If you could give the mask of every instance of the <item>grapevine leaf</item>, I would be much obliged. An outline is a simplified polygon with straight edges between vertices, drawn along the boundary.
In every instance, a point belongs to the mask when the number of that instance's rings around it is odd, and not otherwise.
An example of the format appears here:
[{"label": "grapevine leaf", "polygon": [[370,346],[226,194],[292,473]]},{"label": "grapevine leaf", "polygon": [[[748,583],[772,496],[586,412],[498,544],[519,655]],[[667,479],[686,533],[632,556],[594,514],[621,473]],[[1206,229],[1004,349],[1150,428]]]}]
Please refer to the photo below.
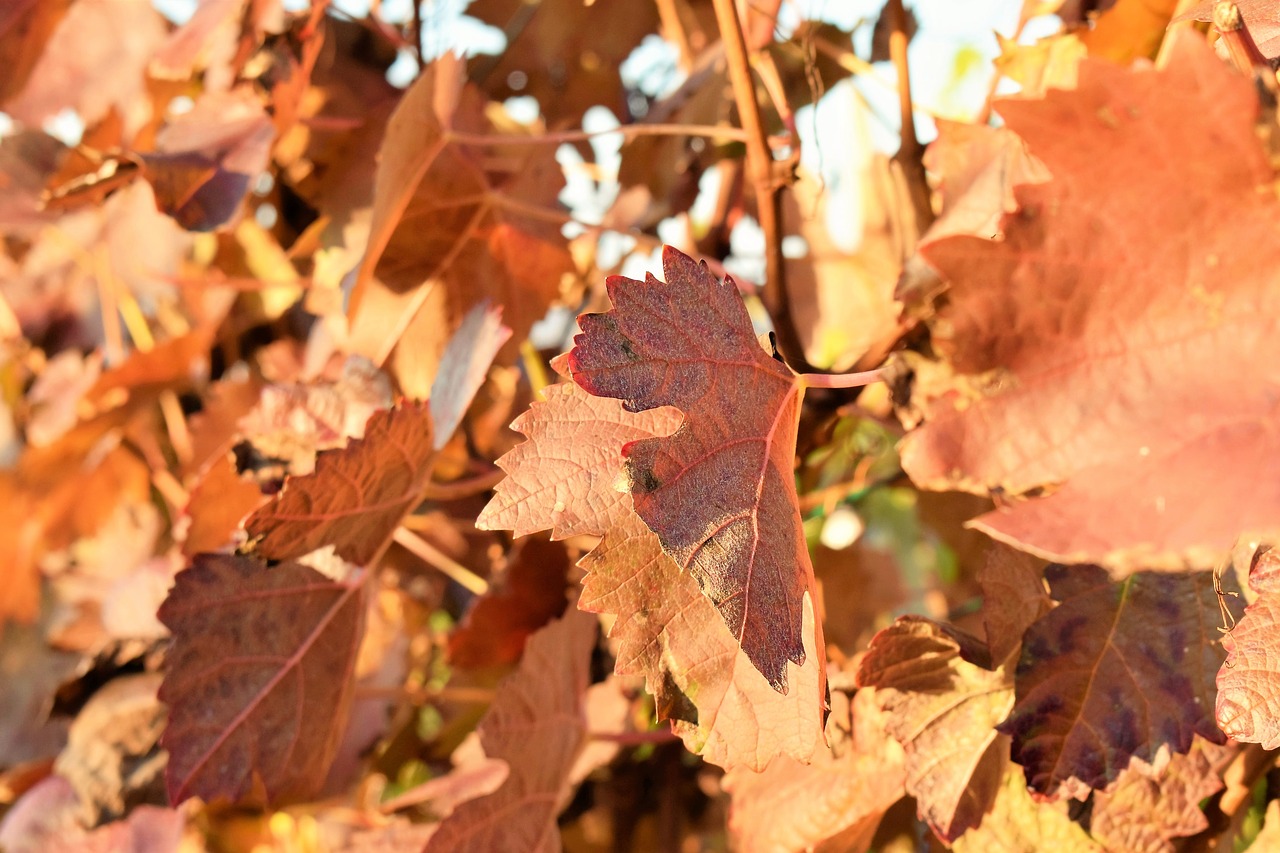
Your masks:
[{"label": "grapevine leaf", "polygon": [[423,403],[408,403],[396,409],[377,412],[369,419],[363,439],[354,440],[345,448],[320,453],[314,474],[286,479],[284,490],[269,504],[254,512],[244,524],[250,536],[259,538],[255,552],[271,560],[289,560],[332,544],[338,556],[357,565],[367,565],[387,544],[403,517],[419,504],[435,458],[428,407]]},{"label": "grapevine leaf", "polygon": [[1012,759],[1025,767],[1030,786],[1041,795],[1053,796],[1063,788],[1073,795],[1114,782],[1135,756],[1151,764],[1163,744],[1173,753],[1187,753],[1196,733],[1217,744],[1224,740],[1212,717],[1213,677],[1224,658],[1217,642],[1218,604],[1209,573],[1181,574],[1140,573],[1114,583],[1101,568],[1051,566],[1046,572],[1053,596],[1061,604],[1031,626],[1025,636],[1016,678],[1017,705],[999,730],[1012,736]]},{"label": "grapevine leaf", "polygon": [[[802,763],[787,757],[771,763],[762,773],[739,767],[725,775],[724,787],[732,795],[729,824],[736,848],[744,853],[809,849],[837,836],[845,843],[839,849],[866,849],[885,811],[904,795],[904,754],[896,741],[883,735],[888,719],[877,706],[875,690],[859,690],[851,702],[837,693],[832,700],[837,709],[830,719],[847,719],[851,731],[839,729],[840,739],[833,750],[822,750],[812,763]],[[848,842],[855,837],[868,842],[859,848]]]},{"label": "grapevine leaf", "polygon": [[919,813],[942,839],[949,842],[981,822],[997,796],[1009,754],[1009,739],[996,731],[996,725],[1005,718],[1013,704],[1012,684],[1003,667],[992,672],[965,659],[986,654],[975,639],[953,633],[924,618],[907,616],[877,634],[857,673],[859,686],[874,686],[878,703],[887,718],[887,730],[906,750],[906,788],[918,801]]},{"label": "grapevine leaf", "polygon": [[1265,749],[1280,747],[1280,668],[1277,664],[1280,654],[1276,649],[1277,625],[1280,620],[1280,577],[1276,571],[1280,564],[1273,549],[1269,550],[1256,560],[1250,570],[1249,584],[1259,595],[1248,608],[1233,630],[1222,639],[1228,656],[1217,677],[1216,719],[1223,732],[1236,741],[1258,743]]},{"label": "grapevine leaf", "polygon": [[[777,754],[807,763],[822,746],[823,695],[816,654],[792,673],[795,683],[788,696],[777,693],[744,655],[710,601],[700,594],[693,579],[664,554],[657,538],[632,511],[629,496],[619,488],[625,443],[668,433],[679,425],[679,415],[669,408],[630,414],[615,400],[590,396],[571,382],[547,388],[545,402],[537,402],[512,425],[529,438],[497,461],[508,474],[476,524],[483,528],[511,528],[519,535],[550,528],[555,539],[581,534],[604,535],[602,543],[581,562],[589,573],[584,583],[580,608],[618,615],[610,635],[617,641],[617,673],[644,675],[661,719],[668,719],[689,748],[722,767],[744,765],[759,771]],[[813,620],[812,605],[806,602],[806,619]]]},{"label": "grapevine leaf", "polygon": [[1139,761],[1133,762],[1107,790],[1094,792],[1090,833],[1110,850],[1132,853],[1172,853],[1172,839],[1194,835],[1208,828],[1209,823],[1199,804],[1223,787],[1222,772],[1236,752],[1234,748],[1212,744],[1198,738],[1188,754],[1174,755],[1159,770]]},{"label": "grapevine leaf", "polygon": [[803,602],[806,593],[816,599],[815,581],[801,523],[793,473],[802,384],[795,373],[761,349],[734,281],[718,281],[706,267],[668,246],[662,254],[666,284],[650,276],[644,282],[614,276],[606,283],[615,308],[607,313],[583,315],[568,362],[575,382],[592,394],[622,399],[626,410],[636,412],[671,405],[685,413],[684,423],[673,436],[635,441],[624,448],[634,508],[682,570],[687,571],[719,611],[750,660],[778,692],[787,692],[787,661],[804,665]]},{"label": "grapevine leaf", "polygon": [[[1236,0],[1235,4],[1239,11],[1250,34],[1265,57],[1271,58],[1280,55],[1280,16],[1274,3],[1269,0]],[[1212,21],[1214,8],[1217,4],[1217,0],[1201,0],[1194,7],[1175,16],[1173,22],[1187,20]]]},{"label": "grapevine leaf", "polygon": [[1043,562],[1028,555],[1005,548],[998,547],[992,549],[977,577],[983,591],[983,617],[987,640],[992,660],[1003,661],[1018,649],[1027,628],[1051,609],[1052,604],[1043,579]]},{"label": "grapevine leaf", "polygon": [[570,792],[569,773],[588,739],[584,699],[590,676],[590,663],[597,632],[596,619],[575,609],[530,637],[518,670],[500,684],[493,704],[477,728],[486,757],[506,761],[511,772],[501,787],[490,795],[463,803],[445,820],[426,846],[427,853],[480,850],[505,851],[557,851],[561,849],[556,819]]},{"label": "grapevine leaf", "polygon": [[1038,802],[1030,795],[1021,768],[1009,764],[993,807],[980,826],[959,837],[951,848],[958,853],[1039,853],[1050,850],[1060,853],[1103,853],[1103,848],[1091,839],[1085,831],[1069,817],[1066,802]]},{"label": "grapevine leaf", "polygon": [[523,540],[513,548],[504,572],[486,594],[476,599],[461,625],[450,637],[448,647],[449,662],[455,667],[469,668],[518,662],[527,637],[564,612],[567,598],[567,574],[571,563],[565,545],[544,539]]},{"label": "grapevine leaf", "polygon": [[336,582],[307,566],[289,561],[269,569],[256,559],[240,556],[202,553],[179,575],[158,616],[174,635],[159,696],[171,709],[162,744],[170,753],[166,774],[170,799],[175,804],[193,796],[239,802],[276,803],[306,799],[317,794],[338,747],[351,705],[354,669],[365,613],[360,581]]},{"label": "grapevine leaf", "polygon": [[922,246],[924,255],[952,285],[933,327],[933,341],[946,363],[917,373],[912,413],[925,419],[902,443],[903,466],[920,487],[1019,495],[1050,486],[1047,495],[1007,504],[975,521],[980,530],[1051,560],[1101,563],[1120,571],[1212,565],[1242,531],[1273,532],[1278,517],[1274,495],[1259,501],[1257,483],[1280,474],[1276,414],[1267,396],[1242,392],[1280,382],[1280,335],[1275,334],[1277,292],[1267,271],[1280,263],[1276,200],[1256,190],[1273,176],[1252,127],[1257,106],[1252,84],[1226,67],[1195,33],[1174,32],[1165,65],[1128,70],[1093,61],[1082,64],[1078,91],[1052,91],[1042,100],[1006,100],[1000,112],[1054,176],[1050,182],[1018,188],[1019,212],[1003,219],[1003,241],[956,236]]}]

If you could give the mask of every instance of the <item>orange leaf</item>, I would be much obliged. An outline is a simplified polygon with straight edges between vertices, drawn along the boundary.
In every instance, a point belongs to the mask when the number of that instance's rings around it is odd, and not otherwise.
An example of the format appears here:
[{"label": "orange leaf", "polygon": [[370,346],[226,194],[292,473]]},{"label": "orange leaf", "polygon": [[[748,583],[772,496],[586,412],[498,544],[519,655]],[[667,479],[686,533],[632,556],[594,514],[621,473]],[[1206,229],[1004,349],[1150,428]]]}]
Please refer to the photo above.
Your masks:
[{"label": "orange leaf", "polygon": [[317,458],[315,474],[287,478],[284,489],[271,503],[257,510],[244,524],[250,536],[258,539],[255,552],[269,559],[286,561],[332,544],[338,557],[364,567],[386,547],[401,519],[419,504],[435,459],[429,411],[424,402],[375,413],[368,421],[363,439],[353,440],[345,449],[322,452]]}]

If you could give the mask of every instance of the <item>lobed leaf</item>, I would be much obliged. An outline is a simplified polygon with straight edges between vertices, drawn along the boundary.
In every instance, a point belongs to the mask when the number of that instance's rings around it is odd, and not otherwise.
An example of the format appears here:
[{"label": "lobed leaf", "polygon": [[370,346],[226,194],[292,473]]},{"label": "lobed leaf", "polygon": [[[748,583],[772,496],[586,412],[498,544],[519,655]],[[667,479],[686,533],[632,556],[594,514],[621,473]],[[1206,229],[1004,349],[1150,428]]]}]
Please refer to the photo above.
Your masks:
[{"label": "lobed leaf", "polygon": [[1009,753],[1009,740],[995,729],[1013,706],[1012,683],[1003,667],[990,672],[967,659],[985,653],[972,638],[953,633],[924,618],[906,616],[876,635],[856,674],[859,686],[874,686],[877,703],[886,717],[886,731],[902,745],[906,753],[906,791],[917,799],[920,817],[928,822],[940,838],[949,842],[981,823],[1000,791]]},{"label": "lobed leaf", "polygon": [[1228,657],[1217,674],[1216,720],[1224,733],[1235,741],[1257,743],[1265,749],[1280,748],[1280,650],[1277,643],[1277,625],[1280,620],[1280,577],[1277,573],[1280,563],[1274,550],[1269,549],[1255,559],[1249,574],[1250,587],[1259,594],[1234,627],[1222,640]]},{"label": "lobed leaf", "polygon": [[[668,719],[690,749],[725,767],[744,765],[760,771],[777,754],[808,762],[823,745],[823,696],[816,652],[811,647],[806,665],[791,671],[795,682],[788,696],[777,693],[746,657],[710,601],[701,595],[693,579],[664,554],[657,538],[631,509],[629,495],[619,487],[625,443],[668,433],[678,425],[680,417],[668,408],[630,414],[615,400],[591,396],[570,382],[545,389],[546,402],[536,402],[512,424],[528,439],[497,461],[508,474],[476,522],[481,528],[513,528],[519,535],[550,528],[555,539],[579,534],[604,535],[603,541],[580,564],[588,570],[579,607],[618,615],[610,634],[617,642],[617,673],[644,675],[660,719]],[[805,602],[805,619],[813,621],[812,602]]]},{"label": "lobed leaf", "polygon": [[1103,788],[1119,777],[1135,756],[1151,764],[1162,745],[1174,753],[1187,753],[1196,734],[1216,744],[1225,739],[1212,718],[1213,676],[1223,660],[1217,633],[1218,605],[1209,573],[1190,575],[1143,573],[1115,582],[1101,568],[1052,566],[1046,571],[1053,596],[1061,604],[1031,626],[1025,635],[1016,677],[1016,706],[999,730],[1012,736],[1012,759],[1025,767],[1030,786],[1041,795],[1052,796],[1064,788],[1073,795],[1089,788]]},{"label": "lobed leaf", "polygon": [[1226,67],[1196,34],[1176,31],[1162,66],[1122,69],[1099,62],[1083,62],[1077,91],[1052,91],[1042,100],[1005,100],[1000,113],[1054,176],[1049,182],[1017,189],[1019,211],[1002,220],[1003,240],[951,237],[921,246],[925,257],[951,284],[946,303],[933,323],[933,343],[946,362],[918,372],[911,403],[924,422],[901,445],[904,468],[921,487],[1026,496],[976,520],[977,528],[1040,556],[1064,562],[1095,562],[1122,572],[1212,566],[1243,531],[1274,532],[1280,496],[1256,488],[1280,474],[1276,411],[1265,397],[1249,391],[1280,383],[1280,296],[1269,273],[1280,261],[1280,206],[1261,187],[1273,177],[1252,125],[1257,106],[1252,84]]},{"label": "lobed leaf", "polygon": [[803,666],[806,659],[803,619],[804,594],[816,599],[815,581],[801,523],[793,473],[802,384],[790,368],[762,351],[733,280],[718,281],[706,267],[668,246],[662,254],[666,284],[650,276],[643,282],[615,276],[607,281],[614,308],[607,313],[583,315],[568,362],[574,381],[593,395],[620,398],[629,412],[674,405],[686,415],[682,427],[669,437],[638,440],[623,447],[633,505],[667,552],[715,605],[750,660],[778,692],[787,691],[787,661]]}]

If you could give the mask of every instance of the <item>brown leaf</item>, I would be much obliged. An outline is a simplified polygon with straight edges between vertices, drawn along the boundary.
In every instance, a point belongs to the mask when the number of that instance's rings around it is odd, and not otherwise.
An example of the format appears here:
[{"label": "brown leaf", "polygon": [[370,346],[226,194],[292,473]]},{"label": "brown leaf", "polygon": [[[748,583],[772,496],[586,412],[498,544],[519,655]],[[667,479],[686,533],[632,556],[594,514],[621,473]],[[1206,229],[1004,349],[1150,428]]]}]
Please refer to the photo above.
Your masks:
[{"label": "brown leaf", "polygon": [[591,654],[597,635],[597,619],[574,609],[530,637],[518,670],[499,685],[496,698],[477,729],[486,756],[506,761],[511,771],[505,783],[493,794],[461,804],[441,825],[426,847],[427,852],[483,850],[527,853],[560,851],[560,841],[556,818],[570,794],[569,773],[588,738],[583,702],[589,679]]},{"label": "brown leaf", "polygon": [[1008,765],[992,810],[978,827],[959,837],[952,847],[958,853],[1040,853],[1051,850],[1057,853],[1103,853],[1103,848],[1091,839],[1085,831],[1067,815],[1067,803],[1037,801],[1030,795],[1021,769],[1015,765]]},{"label": "brown leaf", "polygon": [[272,567],[242,555],[197,555],[191,567],[180,573],[158,616],[174,635],[159,696],[171,709],[162,744],[170,753],[166,775],[170,800],[176,804],[192,796],[260,804],[304,800],[317,793],[335,753],[351,706],[355,658],[363,629],[364,607],[361,581],[333,581],[308,566],[291,562]]},{"label": "brown leaf", "polygon": [[468,668],[515,663],[519,658],[527,637],[564,612],[567,603],[569,555],[563,544],[542,539],[530,539],[516,544],[508,558],[508,565],[486,594],[476,599],[463,621],[449,639],[448,652],[450,663],[457,667]]},{"label": "brown leaf", "polygon": [[61,684],[87,669],[90,662],[80,656],[50,648],[44,637],[45,625],[22,625],[12,621],[0,624],[0,680],[5,686],[0,692],[0,767],[5,768],[27,762],[52,758],[61,750],[66,739],[69,721],[64,718],[51,719],[55,696]]},{"label": "brown leaf", "polygon": [[886,729],[906,750],[906,791],[918,800],[919,814],[944,841],[951,841],[981,823],[997,797],[1008,760],[1009,740],[995,729],[1013,706],[1012,680],[1002,666],[993,672],[976,665],[967,658],[986,653],[974,639],[951,632],[925,618],[906,616],[876,635],[857,672],[858,685],[875,687],[876,700],[887,719]]},{"label": "brown leaf", "polygon": [[156,152],[140,154],[145,176],[152,186],[158,207],[189,231],[213,231],[237,220],[246,194],[266,166],[275,137],[275,130],[262,102],[248,85],[229,91],[207,91],[196,100],[192,109],[169,122],[156,136]]},{"label": "brown leaf", "polygon": [[1277,665],[1276,626],[1280,616],[1280,577],[1276,573],[1277,563],[1275,550],[1268,550],[1255,560],[1249,574],[1249,584],[1258,595],[1235,626],[1221,641],[1228,655],[1217,675],[1216,721],[1224,733],[1237,742],[1259,743],[1265,750],[1280,747],[1280,669]]},{"label": "brown leaf", "polygon": [[1242,389],[1271,386],[1280,356],[1271,322],[1276,294],[1267,271],[1276,265],[1256,248],[1277,246],[1275,202],[1255,189],[1273,177],[1252,127],[1257,104],[1251,84],[1224,66],[1194,33],[1175,33],[1167,64],[1158,70],[1085,63],[1077,92],[1051,91],[1044,100],[1004,101],[1001,114],[1053,174],[1053,181],[1019,190],[1020,212],[1004,220],[1002,242],[953,237],[922,248],[952,286],[935,326],[933,342],[957,374],[935,384],[920,373],[913,395],[926,422],[903,440],[903,465],[917,485],[1020,496],[1048,486],[1047,496],[1014,502],[975,521],[980,530],[1042,556],[1068,562],[1100,562],[1121,571],[1212,565],[1244,529],[1262,533],[1275,529],[1277,514],[1256,489],[1280,457],[1270,404]]},{"label": "brown leaf", "polygon": [[670,437],[639,440],[624,447],[633,506],[681,569],[689,573],[715,605],[751,661],[779,693],[787,690],[787,661],[802,666],[806,659],[803,614],[805,596],[816,602],[815,580],[801,524],[793,472],[802,384],[794,372],[762,350],[733,280],[718,281],[706,268],[669,246],[662,251],[666,284],[651,276],[644,282],[614,276],[607,281],[614,309],[606,313],[583,315],[568,362],[574,381],[594,395],[620,398],[629,412],[673,405],[686,415],[681,428]]},{"label": "brown leaf", "polygon": [[587,108],[600,103],[618,115],[625,115],[625,95],[620,74],[621,65],[646,35],[658,33],[657,7],[647,4],[628,4],[615,0],[586,4],[573,0],[542,0],[534,5],[517,0],[478,0],[467,7],[467,14],[512,35],[505,50],[498,57],[476,56],[469,64],[470,77],[498,101],[520,96],[534,96],[550,126],[579,125]]},{"label": "brown leaf", "polygon": [[991,657],[994,662],[1003,662],[1020,647],[1026,629],[1050,611],[1052,604],[1044,580],[1044,561],[999,545],[991,549],[976,578],[983,591],[983,621]]},{"label": "brown leaf", "polygon": [[559,292],[560,277],[574,268],[558,225],[519,211],[521,206],[554,209],[564,179],[550,146],[463,145],[448,138],[451,130],[499,136],[500,132],[484,114],[484,98],[462,80],[461,59],[446,53],[412,84],[390,119],[379,156],[369,240],[350,302],[351,346],[381,364],[398,344],[392,364],[402,389],[412,398],[428,397],[447,338],[473,306],[487,300],[504,307],[504,319],[517,341],[523,340]]},{"label": "brown leaf", "polygon": [[[761,771],[778,754],[806,763],[823,745],[823,699],[815,650],[804,667],[792,671],[795,682],[788,696],[777,693],[746,658],[710,601],[700,594],[693,579],[664,554],[656,537],[633,512],[628,495],[618,488],[624,444],[670,432],[679,424],[679,415],[667,407],[629,414],[617,400],[593,397],[571,383],[548,387],[545,402],[537,402],[512,425],[529,438],[497,462],[508,474],[476,523],[480,528],[511,528],[519,535],[550,528],[555,539],[582,534],[605,535],[604,541],[581,562],[588,571],[579,607],[618,615],[610,634],[618,644],[617,673],[644,675],[660,719],[669,719],[690,750],[723,767],[742,765]],[[805,607],[805,618],[813,620],[811,604]]]},{"label": "brown leaf", "polygon": [[254,513],[244,524],[258,554],[273,560],[293,559],[331,544],[342,559],[360,566],[366,565],[385,548],[402,519],[420,503],[435,459],[428,406],[424,403],[407,403],[395,409],[376,412],[366,425],[364,438],[351,441],[345,449],[322,452],[318,457],[313,475],[288,478],[283,491],[270,503]]},{"label": "brown leaf", "polygon": [[1053,596],[1061,603],[1027,630],[1016,677],[1017,704],[999,730],[1013,737],[1012,759],[1025,767],[1031,788],[1049,797],[1064,789],[1072,795],[1113,782],[1128,766],[1133,756],[1151,763],[1164,745],[1173,753],[1187,753],[1196,734],[1218,744],[1224,740],[1209,710],[1213,703],[1213,677],[1223,658],[1217,642],[1218,603],[1209,573],[1186,575],[1140,573],[1114,583],[1101,568],[1050,566],[1046,573]]},{"label": "brown leaf", "polygon": [[1106,791],[1095,792],[1090,823],[1090,834],[1111,851],[1127,853],[1174,853],[1173,839],[1194,835],[1208,828],[1209,823],[1199,803],[1223,788],[1222,772],[1236,753],[1236,749],[1209,743],[1199,738],[1187,754],[1173,755],[1159,770],[1135,760]]},{"label": "brown leaf", "polygon": [[833,711],[832,722],[844,716],[852,726],[834,752],[822,750],[811,765],[784,756],[759,773],[740,767],[727,773],[723,785],[732,797],[729,826],[736,849],[749,853],[813,849],[817,845],[859,826],[865,845],[839,847],[848,853],[866,850],[883,813],[904,795],[905,770],[902,750],[894,739],[884,736],[888,719],[877,706],[875,690],[859,690],[852,700],[832,697],[837,710],[843,704],[845,715]]}]

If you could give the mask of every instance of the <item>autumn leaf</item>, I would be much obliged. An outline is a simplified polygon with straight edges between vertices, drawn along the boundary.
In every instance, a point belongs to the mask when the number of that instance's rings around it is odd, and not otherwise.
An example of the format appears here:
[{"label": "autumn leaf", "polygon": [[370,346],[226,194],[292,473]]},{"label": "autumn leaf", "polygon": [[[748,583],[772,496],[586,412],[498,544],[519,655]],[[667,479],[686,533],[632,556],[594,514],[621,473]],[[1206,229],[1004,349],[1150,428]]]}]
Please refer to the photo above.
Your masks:
[{"label": "autumn leaf", "polygon": [[1012,736],[1012,759],[1025,767],[1030,787],[1046,796],[1105,787],[1127,769],[1133,756],[1151,764],[1162,745],[1174,753],[1187,753],[1196,734],[1216,744],[1224,740],[1209,711],[1213,697],[1212,679],[1224,657],[1217,644],[1218,603],[1209,573],[1179,574],[1139,573],[1116,583],[1101,568],[1051,566],[1046,573],[1058,606],[1028,628],[1016,677],[1016,705],[999,730]]},{"label": "autumn leaf", "polygon": [[180,573],[158,616],[174,635],[159,696],[171,709],[162,744],[170,753],[166,774],[170,801],[176,804],[194,795],[208,801],[275,803],[307,799],[317,793],[338,747],[352,699],[353,669],[365,618],[360,576],[348,581],[334,581],[306,565],[290,561],[269,569],[258,560],[240,556],[207,554],[196,556],[191,567]]},{"label": "autumn leaf", "polygon": [[1009,754],[1009,740],[995,729],[1013,706],[1012,681],[1002,667],[993,672],[973,663],[988,653],[974,638],[948,631],[927,619],[907,616],[876,635],[857,672],[858,685],[874,687],[876,699],[886,721],[886,729],[906,750],[906,791],[916,798],[920,815],[944,841],[952,841],[981,822],[999,793]]},{"label": "autumn leaf", "polygon": [[346,448],[320,453],[313,475],[287,478],[284,490],[272,502],[253,513],[245,523],[256,553],[271,560],[289,560],[331,545],[339,557],[363,567],[386,547],[400,521],[420,503],[435,458],[428,406],[424,403],[407,403],[397,408],[374,413],[365,429],[364,439],[352,440]]},{"label": "autumn leaf", "polygon": [[1250,587],[1258,594],[1256,600],[1248,606],[1240,620],[1222,640],[1227,657],[1217,676],[1216,720],[1222,731],[1235,741],[1257,743],[1265,749],[1280,747],[1280,676],[1275,663],[1276,624],[1280,617],[1280,561],[1270,548],[1256,557],[1249,573]]},{"label": "autumn leaf", "polygon": [[1060,853],[1103,853],[1104,848],[1091,839],[1086,831],[1068,816],[1066,802],[1043,802],[1033,799],[1021,770],[1015,765],[1008,765],[993,807],[980,826],[959,837],[952,847],[958,853],[1039,853],[1050,850]]},{"label": "autumn leaf", "polygon": [[1126,70],[1086,61],[1076,91],[1052,91],[1042,100],[1004,100],[1000,114],[1053,174],[1053,181],[1018,189],[1019,212],[1004,218],[1000,242],[955,236],[921,247],[951,286],[933,326],[933,343],[946,362],[918,372],[911,405],[925,421],[905,438],[901,449],[904,469],[922,487],[1038,497],[1011,501],[974,522],[981,531],[1042,556],[1065,562],[1099,562],[1121,571],[1212,565],[1243,531],[1274,531],[1276,508],[1256,490],[1280,458],[1270,403],[1241,389],[1271,386],[1280,360],[1268,247],[1276,247],[1276,202],[1257,190],[1273,176],[1252,129],[1257,107],[1252,85],[1223,65],[1194,33],[1174,33],[1164,67]]},{"label": "autumn leaf", "polygon": [[1019,648],[1027,628],[1049,612],[1053,605],[1045,585],[1043,562],[1028,555],[998,546],[992,549],[976,577],[983,590],[983,621],[992,661],[1003,661]]},{"label": "autumn leaf", "polygon": [[718,281],[706,268],[669,246],[662,252],[666,284],[651,276],[645,281],[610,277],[607,289],[615,307],[607,313],[583,315],[568,362],[574,381],[593,395],[619,398],[632,413],[672,405],[684,412],[684,424],[670,437],[637,440],[623,447],[634,508],[682,570],[688,572],[719,611],[750,660],[778,692],[787,692],[787,661],[803,666],[806,658],[802,611],[805,595],[816,601],[814,576],[800,520],[793,470],[802,385],[795,373],[761,349],[733,280]]},{"label": "autumn leaf", "polygon": [[[1251,36],[1264,56],[1270,58],[1280,55],[1280,17],[1277,13],[1275,5],[1267,0],[1237,0],[1234,4],[1238,9]],[[1201,0],[1190,9],[1182,12],[1172,19],[1174,23],[1185,20],[1212,21],[1214,8],[1219,0]]]},{"label": "autumn leaf", "polygon": [[[884,812],[905,794],[904,754],[896,741],[883,735],[889,718],[878,708],[876,690],[859,690],[851,701],[841,694],[833,695],[831,725],[844,721],[833,741],[835,751],[822,750],[810,765],[785,756],[773,762],[761,773],[739,766],[725,775],[724,786],[731,796],[730,829],[736,849],[748,853],[811,849],[838,836],[844,843],[840,850],[866,850]],[[850,843],[853,838],[862,839],[862,844]]]},{"label": "autumn leaf", "polygon": [[1200,804],[1223,787],[1222,772],[1236,753],[1235,749],[1210,743],[1198,737],[1189,752],[1172,756],[1158,769],[1139,761],[1133,762],[1109,788],[1094,793],[1090,833],[1110,850],[1131,853],[1172,853],[1174,839],[1195,835],[1209,827],[1209,822]]},{"label": "autumn leaf", "polygon": [[[478,519],[477,527],[513,529],[518,536],[549,528],[556,539],[588,533],[605,538],[581,563],[588,572],[579,607],[618,615],[610,636],[618,643],[617,673],[643,675],[660,719],[668,719],[689,748],[715,764],[761,770],[778,754],[807,763],[823,745],[823,694],[820,684],[818,655],[812,647],[805,666],[794,672],[795,682],[787,696],[775,691],[746,657],[711,602],[701,595],[694,580],[663,553],[660,542],[632,510],[629,495],[618,487],[623,465],[622,449],[627,443],[669,433],[679,425],[680,416],[668,407],[628,413],[619,401],[591,396],[570,382],[545,389],[546,402],[537,402],[512,425],[528,439],[497,461],[508,474]],[[806,604],[805,619],[814,620],[811,606]]]},{"label": "autumn leaf", "polygon": [[561,849],[556,819],[569,793],[569,773],[588,738],[583,702],[590,676],[590,660],[597,633],[596,619],[575,609],[530,637],[518,670],[501,684],[497,697],[477,729],[486,757],[506,761],[511,772],[497,792],[462,804],[443,823],[427,844],[425,853],[481,850],[502,851],[557,851]]},{"label": "autumn leaf", "polygon": [[[487,299],[504,308],[504,318],[516,339],[522,341],[559,292],[560,277],[574,268],[558,226],[522,209],[553,209],[564,180],[549,146],[501,146],[502,130],[485,117],[483,96],[463,80],[462,60],[448,53],[434,62],[410,87],[390,118],[380,150],[368,244],[350,302],[351,346],[381,365],[399,344],[391,365],[405,393],[412,398],[427,398],[448,336],[471,308]],[[494,137],[493,146],[469,146],[453,140],[449,134],[455,131]]]},{"label": "autumn leaf", "polygon": [[544,539],[526,539],[513,547],[508,563],[500,577],[483,596],[477,598],[456,631],[449,637],[448,652],[451,665],[466,668],[516,663],[519,659],[527,638],[551,620],[559,617],[565,609],[568,598],[567,575],[571,562],[565,545]]}]

